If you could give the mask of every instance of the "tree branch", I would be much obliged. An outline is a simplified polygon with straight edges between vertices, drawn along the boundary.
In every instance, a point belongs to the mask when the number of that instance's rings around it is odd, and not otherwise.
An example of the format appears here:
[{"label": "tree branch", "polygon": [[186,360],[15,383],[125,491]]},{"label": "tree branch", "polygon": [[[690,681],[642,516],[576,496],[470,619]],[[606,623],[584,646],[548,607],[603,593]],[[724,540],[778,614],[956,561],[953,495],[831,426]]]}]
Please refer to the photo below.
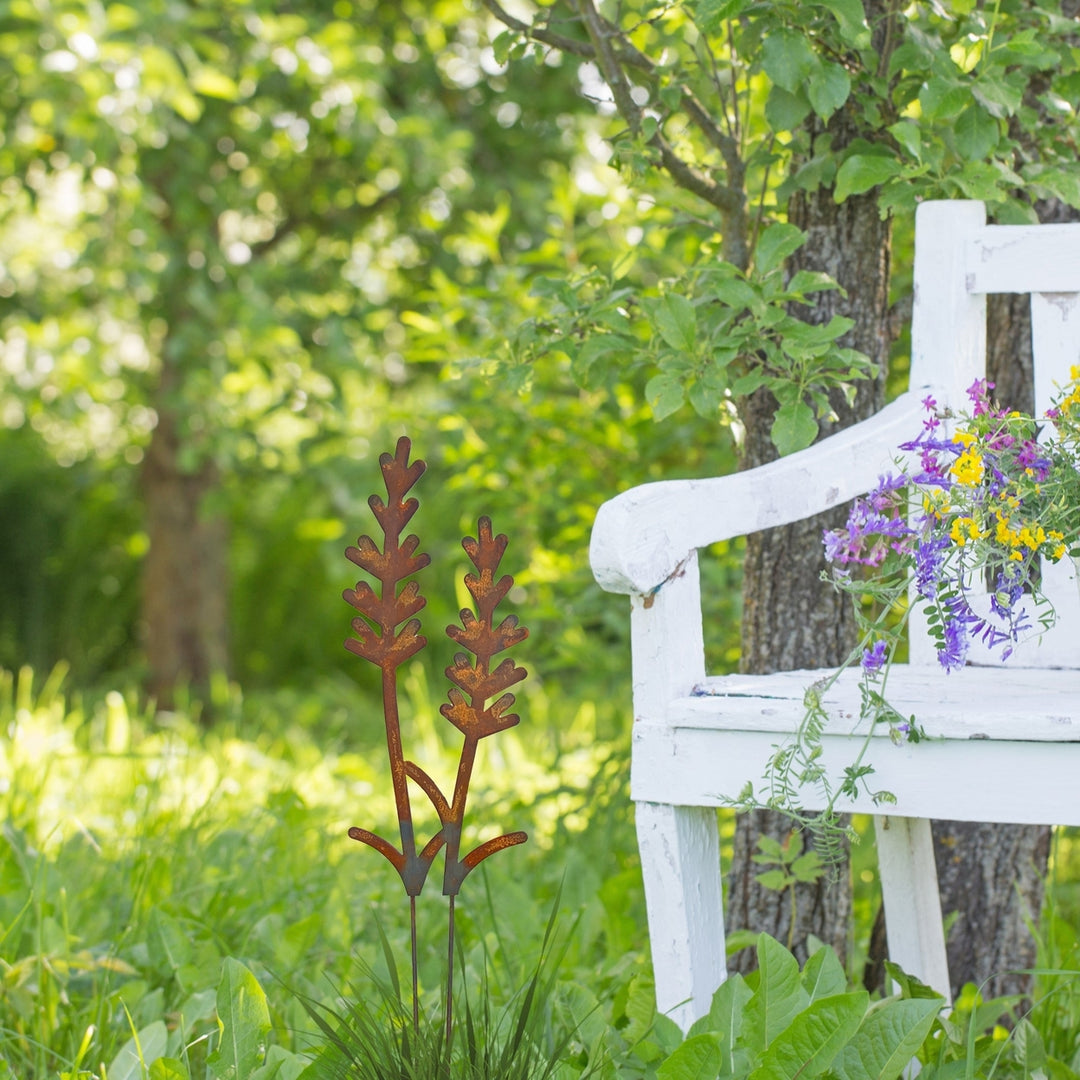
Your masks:
[{"label": "tree branch", "polygon": [[510,29],[520,33],[527,38],[538,41],[553,48],[591,60],[595,59],[594,51],[589,44],[559,34],[542,27],[534,26],[514,17],[501,6],[497,0],[481,0],[481,2],[496,18]]}]

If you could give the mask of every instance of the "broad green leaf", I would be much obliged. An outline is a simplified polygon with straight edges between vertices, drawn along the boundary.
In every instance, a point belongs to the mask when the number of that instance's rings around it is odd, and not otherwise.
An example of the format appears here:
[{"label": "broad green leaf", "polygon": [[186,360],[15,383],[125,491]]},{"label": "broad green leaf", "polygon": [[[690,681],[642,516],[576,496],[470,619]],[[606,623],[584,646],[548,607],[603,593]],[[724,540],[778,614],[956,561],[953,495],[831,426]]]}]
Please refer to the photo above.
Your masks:
[{"label": "broad green leaf", "polygon": [[673,348],[688,352],[693,351],[696,339],[696,314],[693,304],[686,298],[678,294],[670,293],[656,299],[648,301],[643,305],[653,326],[667,344]]},{"label": "broad green leaf", "polygon": [[885,1001],[871,1010],[856,1033],[834,1062],[833,1070],[841,1080],[895,1080],[911,1060],[929,1032],[942,1004],[941,1000],[910,999]]},{"label": "broad green leaf", "polygon": [[739,310],[755,306],[760,300],[754,287],[741,278],[729,277],[730,278],[714,279],[710,282],[710,294],[721,302]]},{"label": "broad green leaf", "polygon": [[298,1080],[310,1063],[307,1058],[293,1052],[289,1051],[278,1045],[272,1045],[267,1053],[265,1064],[260,1067],[250,1076],[250,1080]]},{"label": "broad green leaf", "polygon": [[721,1036],[710,1032],[689,1037],[658,1067],[656,1074],[659,1080],[715,1080],[721,1068],[723,1054]]},{"label": "broad green leaf", "polygon": [[107,1069],[108,1080],[143,1080],[144,1068],[149,1069],[156,1060],[164,1055],[168,1040],[168,1033],[165,1023],[159,1019],[140,1029],[131,1039],[126,1042]]},{"label": "broad green leaf", "polygon": [[764,888],[777,891],[781,891],[785,889],[789,883],[789,878],[785,871],[781,869],[772,869],[763,872],[755,876],[756,881]]},{"label": "broad green leaf", "polygon": [[767,1050],[773,1041],[809,1003],[809,996],[801,985],[797,960],[779,942],[765,934],[758,937],[758,987],[746,1006],[743,1024],[744,1045],[751,1051]]},{"label": "broad green leaf", "polygon": [[726,382],[722,370],[709,369],[691,385],[686,394],[688,401],[698,415],[706,419],[715,419],[718,411],[725,399]]},{"label": "broad green leaf", "polygon": [[805,294],[822,291],[828,291],[840,289],[838,283],[826,273],[813,271],[800,270],[792,278],[788,285],[788,291],[792,293]]},{"label": "broad green leaf", "polygon": [[771,430],[771,439],[782,457],[808,447],[817,436],[818,429],[812,408],[800,399],[782,405],[776,412]]},{"label": "broad green leaf", "polygon": [[765,108],[765,118],[774,132],[794,131],[811,112],[811,105],[802,92],[794,93],[785,89],[775,82],[770,89]]},{"label": "broad green leaf", "polygon": [[902,165],[895,158],[876,154],[854,154],[846,159],[838,170],[834,191],[834,198],[837,203],[841,203],[851,196],[864,193],[881,184],[899,173]]},{"label": "broad green leaf", "polygon": [[710,1028],[722,1037],[726,1046],[733,1046],[739,1038],[746,1006],[753,993],[741,975],[737,973],[729,976],[714,993],[709,1012]]},{"label": "broad green leaf", "polygon": [[847,986],[846,977],[842,966],[834,951],[827,947],[822,947],[807,960],[802,973],[801,980],[812,1001],[843,993]]},{"label": "broad green leaf", "polygon": [[1000,118],[1013,115],[1021,105],[1026,84],[1022,77],[1018,83],[1011,82],[999,69],[980,79],[972,86],[972,91],[977,101],[981,103],[992,116]]},{"label": "broad green leaf", "polygon": [[701,29],[710,34],[718,33],[724,21],[738,17],[745,8],[749,7],[755,0],[696,0],[694,7],[695,21]]},{"label": "broad green leaf", "polygon": [[870,43],[870,31],[866,21],[865,13],[861,0],[816,0],[819,5],[831,11],[840,26],[843,40],[856,48],[862,48]]},{"label": "broad green leaf", "polygon": [[271,1026],[265,994],[254,975],[240,962],[231,957],[225,957],[217,995],[217,1009],[222,1028],[221,1045],[207,1060],[217,1080],[244,1080],[262,1063],[265,1052],[265,1038]]},{"label": "broad green leaf", "polygon": [[794,225],[779,223],[771,226],[761,234],[754,255],[754,265],[757,273],[763,276],[780,266],[786,258],[801,247],[806,239],[806,235]]},{"label": "broad green leaf", "polygon": [[793,94],[815,71],[820,65],[804,34],[796,30],[783,28],[774,31],[767,36],[763,44],[762,59],[763,68],[772,82]]},{"label": "broad green leaf", "polygon": [[749,395],[769,382],[770,378],[762,368],[758,367],[737,379],[732,385],[732,392],[737,397]]},{"label": "broad green leaf", "polygon": [[156,971],[165,976],[175,975],[184,965],[191,963],[192,953],[189,935],[175,918],[156,907],[151,911],[148,923],[147,944],[150,962]]},{"label": "broad green leaf", "polygon": [[1051,168],[1042,171],[1034,178],[1034,182],[1044,187],[1055,196],[1074,207],[1080,207],[1080,170],[1075,169],[1067,171],[1063,168]]},{"label": "broad green leaf", "polygon": [[149,1069],[149,1080],[190,1080],[190,1075],[184,1063],[174,1058],[162,1057],[153,1062]]},{"label": "broad green leaf", "polygon": [[869,995],[865,990],[826,997],[812,1003],[794,1018],[790,1025],[779,1033],[763,1056],[759,1067],[750,1074],[750,1080],[801,1080],[819,1075],[829,1067],[836,1056],[857,1030],[867,1010]]},{"label": "broad green leaf", "polygon": [[1027,1018],[1022,1018],[1017,1024],[1013,1032],[1013,1042],[1014,1052],[1017,1062],[1023,1066],[1026,1074],[1045,1069],[1047,1061],[1047,1055],[1045,1045],[1039,1032]]},{"label": "broad green leaf", "polygon": [[893,124],[887,129],[907,153],[917,160],[921,160],[922,154],[922,143],[919,125],[912,120],[904,120]]},{"label": "broad green leaf", "polygon": [[931,77],[920,91],[918,98],[924,120],[947,120],[958,115],[963,108],[971,102],[972,96],[969,87],[950,79]]},{"label": "broad green leaf", "polygon": [[957,151],[968,161],[981,161],[990,155],[999,142],[1000,134],[998,122],[981,108],[976,105],[971,105],[963,111],[957,119],[953,129]]},{"label": "broad green leaf", "polygon": [[807,88],[810,101],[816,114],[826,121],[847,101],[851,87],[850,78],[844,68],[838,64],[826,62],[820,65],[820,69],[810,77]]},{"label": "broad green leaf", "polygon": [[[934,999],[943,1000],[939,993],[915,977],[907,974],[900,966],[889,960],[884,960],[885,973],[897,986],[900,990],[902,997],[906,999]],[[934,612],[935,621],[939,619],[938,613]]]},{"label": "broad green leaf", "polygon": [[655,420],[660,421],[677,411],[685,401],[685,392],[681,381],[674,375],[662,372],[649,380],[645,388],[645,394]]}]

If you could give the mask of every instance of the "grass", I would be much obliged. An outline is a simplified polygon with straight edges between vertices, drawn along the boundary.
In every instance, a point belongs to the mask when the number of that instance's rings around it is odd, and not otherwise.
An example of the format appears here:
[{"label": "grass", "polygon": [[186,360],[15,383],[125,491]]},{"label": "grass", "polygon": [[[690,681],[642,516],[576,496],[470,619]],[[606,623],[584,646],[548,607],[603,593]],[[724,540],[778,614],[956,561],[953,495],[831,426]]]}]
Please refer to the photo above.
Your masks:
[{"label": "grass", "polygon": [[[335,987],[352,983],[358,967],[382,962],[375,920],[385,926],[398,957],[408,956],[401,884],[382,859],[346,838],[348,825],[395,822],[391,793],[382,773],[381,726],[333,731],[320,738],[292,720],[297,702],[289,695],[244,701],[234,694],[224,717],[207,733],[181,712],[152,722],[133,699],[113,691],[94,703],[65,700],[59,671],[36,690],[31,672],[0,675],[0,1074],[30,1080],[61,1076],[115,1076],[138,1032],[167,1033],[166,1056],[182,1061],[190,1077],[202,1077],[220,1041],[216,996],[225,958],[240,960],[268,988],[279,982],[316,1001],[333,1004]],[[477,817],[492,831],[526,825],[531,843],[493,859],[485,877],[501,936],[493,940],[486,891],[481,878],[468,882],[457,907],[465,969],[475,980],[485,967],[476,958],[496,950],[527,958],[540,949],[547,913],[565,871],[564,904],[582,915],[566,965],[593,973],[631,944],[640,960],[644,913],[625,881],[633,876],[633,839],[621,765],[595,707],[581,705],[552,736],[549,724],[504,734],[497,753],[482,761],[475,786]],[[420,898],[421,984],[430,999],[441,993],[445,905],[434,887]],[[421,669],[416,667],[408,678],[417,759],[436,776],[451,762],[450,748],[441,745]],[[268,997],[272,1041],[293,1052],[317,1042],[318,1030],[296,996],[279,989]],[[329,687],[322,705],[334,717],[341,688]],[[491,1001],[508,1000],[514,987],[492,982]],[[535,692],[527,704],[541,714],[555,707]],[[584,827],[587,822],[605,830],[602,845]]]},{"label": "grass", "polygon": [[[379,924],[407,980],[408,912],[397,876],[380,857],[346,838],[357,822],[392,832],[395,820],[378,707],[348,683],[244,699],[235,688],[220,691],[215,727],[204,731],[185,710],[152,719],[136,697],[113,691],[97,699],[66,698],[59,669],[38,685],[26,670],[0,674],[0,1076],[25,1080],[196,1080],[225,1075],[230,1033],[245,1027],[260,1034],[250,1080],[295,1080],[308,1058],[328,1040],[309,1008],[363,1027],[381,993],[363,971],[386,970]],[[627,784],[625,720],[617,699],[579,700],[549,696],[542,685],[522,694],[523,725],[503,734],[478,764],[474,809],[487,834],[525,827],[530,843],[498,855],[465,884],[458,906],[461,990],[467,986],[473,1030],[496,1030],[542,956],[548,917],[561,887],[562,922],[575,924],[538,1018],[537,1050],[562,1057],[553,1080],[569,1080],[603,1059],[630,1060],[634,1045],[658,1039],[651,1076],[674,1035],[653,1019],[643,903]],[[1041,975],[1032,1018],[1050,1055],[1080,1073],[1080,979],[1078,950],[1080,850],[1072,831],[1058,835],[1048,905],[1038,928]],[[439,779],[457,763],[421,666],[404,677],[412,754]],[[421,998],[425,1014],[438,1017],[442,1005],[446,906],[434,885],[419,900]],[[874,883],[868,851],[858,850],[856,943],[868,933]],[[462,1046],[470,1025],[460,1004]],[[241,999],[255,1012],[237,1014]]]}]

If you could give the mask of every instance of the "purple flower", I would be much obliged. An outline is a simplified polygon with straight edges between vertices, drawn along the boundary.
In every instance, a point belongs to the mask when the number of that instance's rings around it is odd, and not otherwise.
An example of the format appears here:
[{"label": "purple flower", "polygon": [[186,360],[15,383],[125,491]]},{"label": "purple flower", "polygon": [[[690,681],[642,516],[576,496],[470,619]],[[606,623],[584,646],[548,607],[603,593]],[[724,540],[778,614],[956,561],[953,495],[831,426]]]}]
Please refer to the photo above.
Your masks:
[{"label": "purple flower", "polygon": [[878,673],[884,665],[887,658],[886,640],[879,640],[870,648],[864,649],[861,664],[862,669],[866,674],[873,675]]},{"label": "purple flower", "polygon": [[956,670],[963,667],[968,649],[968,639],[964,622],[959,618],[951,618],[944,625],[945,642],[939,646],[937,655],[939,661],[946,671]]},{"label": "purple flower", "polygon": [[1047,457],[1040,456],[1038,446],[1031,440],[1026,440],[1016,458],[1017,464],[1025,470],[1030,470],[1038,481],[1044,481],[1048,476],[1051,466],[1051,462]]},{"label": "purple flower", "polygon": [[934,600],[941,581],[941,576],[944,565],[945,555],[950,543],[949,538],[943,535],[935,536],[931,534],[920,541],[915,548],[915,583],[919,595],[928,600]]}]

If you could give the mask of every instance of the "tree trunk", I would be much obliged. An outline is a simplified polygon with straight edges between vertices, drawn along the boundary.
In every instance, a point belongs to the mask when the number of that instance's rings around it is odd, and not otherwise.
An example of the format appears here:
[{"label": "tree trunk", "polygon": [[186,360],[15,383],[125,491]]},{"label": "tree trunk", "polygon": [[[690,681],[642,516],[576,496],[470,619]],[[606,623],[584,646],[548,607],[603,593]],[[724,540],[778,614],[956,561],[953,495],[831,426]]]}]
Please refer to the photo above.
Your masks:
[{"label": "tree trunk", "polygon": [[[856,627],[849,600],[819,578],[825,566],[821,538],[823,529],[841,526],[848,512],[842,507],[834,512],[748,537],[744,570],[741,670],[756,673],[840,664],[854,647]],[[789,220],[807,232],[810,239],[792,260],[792,268],[829,272],[848,292],[822,294],[815,309],[802,315],[814,322],[826,322],[836,314],[852,317],[856,325],[842,343],[867,353],[885,372],[890,341],[889,318],[890,223],[881,219],[874,196],[859,196],[836,206],[830,189],[796,196],[789,207]],[[727,908],[732,929],[747,927],[794,943],[796,955],[804,960],[809,933],[833,946],[842,958],[846,955],[850,931],[851,889],[826,879],[796,887],[794,929],[790,896],[759,886],[750,859],[762,834],[783,842],[791,832],[791,821],[776,812],[758,811],[738,818]],[[742,412],[746,435],[741,464],[746,469],[776,458],[769,436],[775,402],[767,392],[758,392]],[[873,414],[883,403],[883,376],[862,383],[853,407],[834,401],[838,421],[821,425],[823,435]],[[746,971],[755,960],[748,950],[734,957],[733,968]]]},{"label": "tree trunk", "polygon": [[203,702],[208,699],[212,675],[228,670],[227,627],[227,529],[223,519],[207,510],[207,496],[218,486],[215,466],[205,462],[194,471],[185,473],[180,460],[181,439],[177,415],[168,402],[170,368],[167,363],[159,398],[158,421],[142,466],[141,483],[149,545],[143,568],[142,625],[148,668],[148,689],[162,709],[172,708],[177,687],[188,686]]}]

